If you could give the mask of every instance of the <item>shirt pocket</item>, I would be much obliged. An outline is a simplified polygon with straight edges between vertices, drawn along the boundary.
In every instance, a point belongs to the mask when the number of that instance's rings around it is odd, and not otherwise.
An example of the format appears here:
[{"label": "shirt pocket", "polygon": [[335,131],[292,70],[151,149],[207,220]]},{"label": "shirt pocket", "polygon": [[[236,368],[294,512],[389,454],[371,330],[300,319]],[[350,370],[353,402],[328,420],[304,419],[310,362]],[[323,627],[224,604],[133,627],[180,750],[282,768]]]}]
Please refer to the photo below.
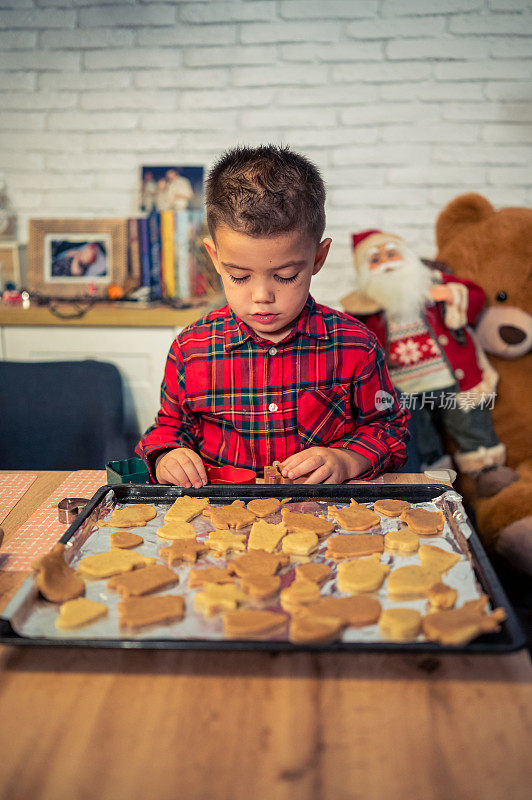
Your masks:
[{"label": "shirt pocket", "polygon": [[338,385],[325,389],[308,389],[299,391],[297,401],[297,425],[302,447],[319,446],[326,446],[345,436],[352,431],[352,422],[350,413],[349,394],[349,387],[344,385]]}]

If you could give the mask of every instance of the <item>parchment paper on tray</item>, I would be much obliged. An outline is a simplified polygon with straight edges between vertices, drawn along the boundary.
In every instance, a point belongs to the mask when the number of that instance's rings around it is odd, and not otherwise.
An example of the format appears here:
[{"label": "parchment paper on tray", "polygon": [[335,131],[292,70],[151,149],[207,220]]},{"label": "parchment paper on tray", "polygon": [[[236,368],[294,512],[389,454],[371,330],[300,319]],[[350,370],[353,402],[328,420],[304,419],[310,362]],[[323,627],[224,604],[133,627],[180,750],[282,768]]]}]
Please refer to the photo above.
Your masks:
[{"label": "parchment paper on tray", "polygon": [[[209,619],[194,610],[193,598],[196,590],[188,587],[188,574],[191,567],[212,566],[225,566],[228,559],[217,557],[210,552],[201,556],[195,564],[184,564],[172,567],[179,577],[178,584],[159,593],[184,595],[186,602],[186,614],[182,621],[142,628],[135,632],[125,631],[119,627],[117,606],[120,599],[117,593],[107,589],[107,580],[87,581],[86,598],[108,605],[109,615],[77,630],[59,631],[55,626],[59,607],[39,598],[29,586],[25,599],[11,617],[11,624],[18,634],[25,637],[75,640],[100,639],[206,640],[215,642],[224,639],[220,615]],[[420,544],[432,544],[461,556],[461,560],[443,580],[458,592],[457,607],[483,594],[476,579],[466,539],[469,528],[461,523],[466,519],[459,494],[449,491],[430,502],[413,503],[412,507],[443,511],[446,524],[440,536],[420,537]],[[83,557],[109,550],[112,527],[97,527],[93,517],[77,530],[67,546],[69,563],[75,568]],[[280,572],[282,589],[294,580],[295,564],[310,560],[315,563],[328,563],[331,568],[331,576],[321,588],[322,596],[343,596],[336,587],[337,564],[326,556],[327,536],[319,541],[318,551],[308,558],[296,559]],[[143,527],[134,529],[145,541],[134,550],[143,555],[156,558],[160,564],[159,550],[170,543],[157,537],[157,528],[163,524],[169,503],[154,502],[158,515]],[[339,641],[346,643],[372,643],[384,641],[377,625],[361,628],[345,628]],[[282,507],[297,512],[327,515],[328,500],[311,499],[286,502]],[[400,606],[426,612],[427,599],[395,602],[388,597],[385,582],[379,591],[372,593],[385,608]],[[398,555],[385,551],[381,561],[391,567],[419,564],[418,555]],[[203,541],[214,528],[208,517],[199,516],[192,521],[198,540]],[[126,507],[115,503],[114,493],[108,492],[100,506],[99,519],[108,518],[113,508]],[[381,533],[399,529],[402,523],[396,518],[381,517]],[[249,607],[281,611],[280,602],[276,601],[250,601]],[[285,633],[263,638],[268,641],[287,641],[289,636]],[[281,513],[268,516],[269,523],[281,522]],[[344,502],[333,501],[339,506],[349,505]],[[211,505],[218,505],[217,499],[211,499]],[[337,525],[335,532],[346,532]],[[249,534],[249,526],[242,531]]]}]

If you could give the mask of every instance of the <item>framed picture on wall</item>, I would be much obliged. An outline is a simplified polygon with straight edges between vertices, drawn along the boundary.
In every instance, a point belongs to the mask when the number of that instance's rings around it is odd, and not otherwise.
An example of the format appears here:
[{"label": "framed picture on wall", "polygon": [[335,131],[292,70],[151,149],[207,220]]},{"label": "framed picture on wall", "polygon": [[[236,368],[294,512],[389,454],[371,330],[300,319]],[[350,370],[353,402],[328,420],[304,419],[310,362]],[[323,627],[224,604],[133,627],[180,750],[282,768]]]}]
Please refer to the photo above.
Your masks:
[{"label": "framed picture on wall", "polygon": [[29,222],[28,264],[28,290],[59,297],[75,297],[88,294],[106,297],[109,285],[124,285],[127,275],[127,221],[122,219],[34,219]]},{"label": "framed picture on wall", "polygon": [[140,186],[140,211],[148,215],[153,211],[171,210],[176,212],[186,210],[202,209],[204,205],[204,166],[194,166],[172,165],[145,166],[141,167]]}]

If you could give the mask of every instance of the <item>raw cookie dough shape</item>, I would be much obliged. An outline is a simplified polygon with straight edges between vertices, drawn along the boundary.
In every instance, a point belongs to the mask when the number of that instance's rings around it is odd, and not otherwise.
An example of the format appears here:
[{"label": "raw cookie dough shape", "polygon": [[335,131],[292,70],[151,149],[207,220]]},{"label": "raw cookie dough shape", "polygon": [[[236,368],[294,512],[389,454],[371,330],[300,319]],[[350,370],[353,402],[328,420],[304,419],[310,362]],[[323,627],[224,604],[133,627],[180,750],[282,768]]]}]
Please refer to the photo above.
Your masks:
[{"label": "raw cookie dough shape", "polygon": [[419,536],[413,532],[408,528],[404,527],[399,530],[390,531],[385,534],[384,539],[385,549],[400,553],[405,553],[409,554],[417,551],[419,547]]},{"label": "raw cookie dough shape", "polygon": [[307,644],[328,642],[336,640],[339,636],[343,627],[342,621],[338,618],[332,617],[315,617],[310,614],[293,617],[291,618],[289,630],[289,637],[290,641],[296,644]]},{"label": "raw cookie dough shape", "polygon": [[74,569],[67,565],[64,559],[65,546],[60,543],[56,543],[49,552],[35,561],[32,565],[32,569],[36,570],[34,581],[36,586],[43,597],[51,602],[63,602],[77,598],[85,593],[85,583],[80,575]]},{"label": "raw cookie dough shape", "polygon": [[216,530],[210,532],[205,544],[212,550],[222,555],[231,550],[236,551],[243,551],[246,549],[245,540],[245,535],[233,533],[227,530]]},{"label": "raw cookie dough shape", "polygon": [[176,563],[185,562],[195,563],[199,555],[207,552],[208,548],[202,543],[190,540],[176,540],[169,546],[160,549],[158,554],[160,558],[167,561],[169,566],[173,566]]},{"label": "raw cookie dough shape", "polygon": [[289,612],[295,608],[306,605],[310,603],[314,603],[320,598],[320,589],[317,584],[309,581],[296,579],[286,588],[281,591],[280,598],[281,605],[283,609]]},{"label": "raw cookie dough shape", "polygon": [[203,589],[197,592],[194,598],[194,609],[208,618],[222,612],[235,609],[240,604],[245,603],[248,598],[234,583],[230,584],[221,584],[209,583],[204,585]]},{"label": "raw cookie dough shape", "polygon": [[108,607],[104,604],[93,601],[83,597],[67,601],[60,606],[59,615],[56,619],[55,623],[55,627],[59,629],[69,629],[78,628],[88,624],[108,614]]},{"label": "raw cookie dough shape", "polygon": [[94,554],[86,557],[80,560],[78,567],[82,574],[94,579],[99,579],[106,578],[119,573],[126,572],[133,569],[146,566],[155,562],[155,558],[149,558],[130,550],[113,549],[107,552]]},{"label": "raw cookie dough shape", "polygon": [[439,572],[419,565],[413,564],[400,567],[392,571],[388,579],[388,592],[391,599],[406,600],[423,598],[427,596],[430,589],[433,585],[439,582],[441,577]]},{"label": "raw cookie dough shape", "polygon": [[196,532],[194,527],[191,523],[182,521],[170,521],[161,526],[157,530],[157,534],[159,537],[168,541],[183,540],[196,540]]},{"label": "raw cookie dough shape", "polygon": [[444,529],[444,518],[442,513],[438,511],[433,511],[417,508],[411,508],[401,513],[399,518],[415,533],[421,536],[432,536],[437,535]]},{"label": "raw cookie dough shape", "polygon": [[117,606],[120,626],[133,629],[157,623],[167,623],[182,619],[185,612],[185,598],[179,595],[164,595],[160,596],[134,597],[119,602]]},{"label": "raw cookie dough shape", "polygon": [[506,619],[504,608],[496,608],[492,613],[486,613],[487,597],[483,596],[478,599],[466,602],[461,608],[437,611],[426,615],[423,621],[423,628],[426,638],[432,641],[437,641],[445,645],[463,646],[481,634],[500,631],[500,623]]},{"label": "raw cookie dough shape", "polygon": [[131,549],[141,545],[144,541],[143,537],[135,533],[125,530],[119,530],[111,533],[110,540],[110,544],[111,548]]},{"label": "raw cookie dough shape", "polygon": [[459,554],[450,552],[441,548],[431,545],[421,545],[419,548],[419,558],[422,566],[429,568],[444,574],[448,573],[461,559]]},{"label": "raw cookie dough shape", "polygon": [[297,614],[312,614],[318,617],[336,617],[340,619],[343,625],[351,627],[363,627],[376,623],[380,616],[382,609],[380,602],[376,599],[365,595],[356,595],[348,597],[322,597],[316,602],[303,607],[299,610]]},{"label": "raw cookie dough shape", "polygon": [[243,502],[238,500],[227,506],[220,506],[212,508],[210,512],[210,519],[215,528],[224,530],[234,528],[232,529],[240,530],[248,525],[252,524],[256,519],[255,515],[243,507]]},{"label": "raw cookie dough shape", "polygon": [[178,583],[179,579],[177,574],[164,565],[157,564],[154,564],[123,574],[111,577],[107,584],[108,589],[116,591],[123,597],[139,596],[151,593],[157,591],[170,585]]},{"label": "raw cookie dough shape", "polygon": [[427,596],[432,610],[437,610],[450,609],[455,605],[458,595],[458,591],[442,582],[438,582],[430,588]]},{"label": "raw cookie dough shape", "polygon": [[283,552],[295,556],[306,556],[316,551],[318,547],[318,537],[315,533],[308,531],[300,531],[288,534],[283,538],[282,546]]},{"label": "raw cookie dough shape", "polygon": [[281,505],[280,499],[275,498],[258,498],[248,502],[247,506],[247,510],[254,514],[257,517],[262,518],[278,511]]},{"label": "raw cookie dough shape", "polygon": [[98,525],[102,527],[106,526],[120,528],[143,527],[147,522],[156,517],[157,511],[153,506],[145,504],[137,504],[127,506],[122,509],[114,509],[111,516],[108,520],[99,520]]},{"label": "raw cookie dough shape", "polygon": [[374,511],[380,514],[380,515],[392,518],[399,517],[402,513],[410,508],[410,504],[406,501],[395,499],[380,499],[374,502]]},{"label": "raw cookie dough shape", "polygon": [[350,561],[341,562],[338,566],[338,574],[337,583],[339,591],[351,594],[355,594],[361,592],[369,592],[376,591],[382,584],[386,576],[390,572],[390,567],[381,563],[379,554],[373,554],[371,556]]},{"label": "raw cookie dough shape", "polygon": [[220,567],[211,566],[203,568],[192,568],[189,573],[188,584],[189,588],[194,588],[201,587],[209,583],[225,584],[230,583],[234,583],[234,578],[230,571],[226,568]]},{"label": "raw cookie dough shape", "polygon": [[384,551],[384,536],[380,534],[340,534],[329,538],[327,542],[326,556],[337,560],[347,558],[366,556],[376,553],[382,554]]},{"label": "raw cookie dough shape", "polygon": [[330,576],[330,568],[327,564],[311,563],[297,565],[295,568],[295,573],[296,579],[308,580],[316,583],[321,586]]},{"label": "raw cookie dough shape", "polygon": [[422,619],[420,612],[414,609],[404,608],[389,608],[383,610],[379,620],[379,627],[382,634],[386,639],[399,642],[415,640],[418,636],[420,632]]},{"label": "raw cookie dough shape", "polygon": [[241,588],[254,599],[259,600],[263,600],[272,597],[279,591],[281,584],[279,575],[256,575],[252,574],[241,578]]},{"label": "raw cookie dough shape", "polygon": [[274,552],[282,538],[286,535],[287,531],[285,523],[273,524],[268,523],[261,519],[252,524],[248,540],[248,550],[262,550],[268,552]]},{"label": "raw cookie dough shape", "polygon": [[317,516],[312,514],[293,512],[287,509],[282,509],[281,514],[282,520],[286,525],[289,533],[293,533],[302,531],[311,532],[320,537],[329,535],[334,529],[334,524],[321,515]]},{"label": "raw cookie dough shape", "polygon": [[193,498],[185,494],[183,497],[177,498],[175,502],[170,507],[164,516],[165,522],[189,522],[196,517],[202,514],[209,505],[209,498]]},{"label": "raw cookie dough shape", "polygon": [[380,526],[381,521],[380,516],[373,511],[362,505],[358,505],[342,508],[331,506],[328,507],[328,515],[334,518],[344,530],[351,531],[363,531],[371,528]]},{"label": "raw cookie dough shape", "polygon": [[258,551],[251,551],[239,557],[228,562],[228,570],[242,578],[251,575],[272,575],[289,562],[289,556],[283,553],[274,553],[272,554],[256,550]]},{"label": "raw cookie dough shape", "polygon": [[253,638],[275,633],[282,633],[286,627],[287,621],[286,615],[281,613],[267,610],[239,609],[233,611],[229,611],[224,614],[222,620],[224,633],[227,638]]}]

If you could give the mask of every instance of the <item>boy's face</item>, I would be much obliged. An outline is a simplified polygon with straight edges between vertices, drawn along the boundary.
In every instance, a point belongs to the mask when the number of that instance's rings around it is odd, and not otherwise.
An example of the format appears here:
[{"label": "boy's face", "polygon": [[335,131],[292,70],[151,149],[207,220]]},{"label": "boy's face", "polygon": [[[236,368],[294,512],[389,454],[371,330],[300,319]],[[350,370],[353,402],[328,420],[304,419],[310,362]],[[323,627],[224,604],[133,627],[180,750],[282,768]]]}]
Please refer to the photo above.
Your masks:
[{"label": "boy's face", "polygon": [[263,238],[255,238],[220,226],[216,232],[216,245],[211,238],[204,239],[205,246],[221,279],[228,303],[234,313],[261,337],[274,342],[280,342],[292,328],[292,324],[303,308],[308,297],[311,278],[323,267],[332,239],[325,239],[318,246],[309,238],[298,232]]}]

